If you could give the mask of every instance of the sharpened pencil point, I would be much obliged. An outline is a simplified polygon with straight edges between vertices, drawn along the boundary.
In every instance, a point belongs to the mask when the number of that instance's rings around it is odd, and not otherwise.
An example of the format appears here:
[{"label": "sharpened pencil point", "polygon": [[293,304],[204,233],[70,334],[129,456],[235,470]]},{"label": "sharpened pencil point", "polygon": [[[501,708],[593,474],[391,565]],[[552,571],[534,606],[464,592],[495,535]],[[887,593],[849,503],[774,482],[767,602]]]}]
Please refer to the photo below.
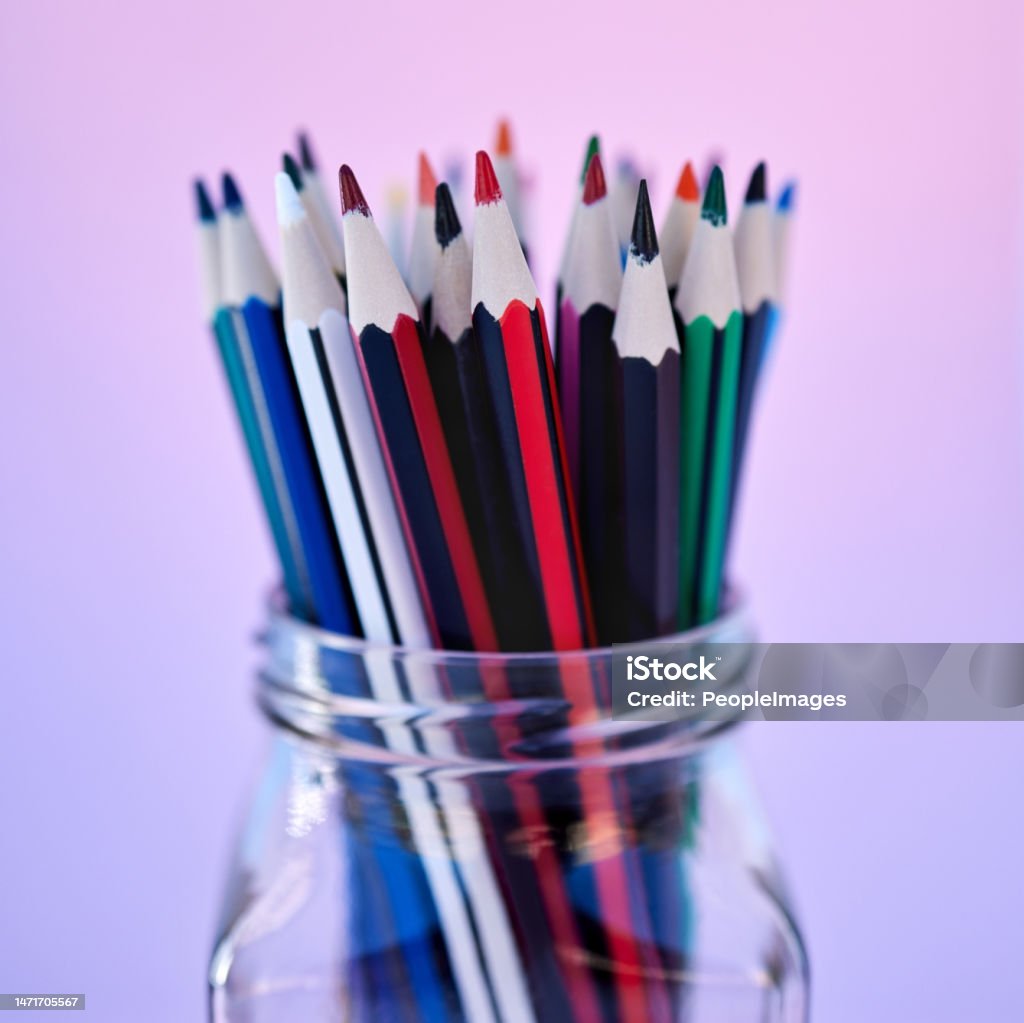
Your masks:
[{"label": "sharpened pencil point", "polygon": [[317,172],[317,163],[310,144],[309,138],[306,132],[299,131],[297,137],[300,158],[303,169],[308,171]]},{"label": "sharpened pencil point", "polygon": [[502,118],[498,124],[495,145],[495,154],[498,156],[509,156],[513,151],[510,125],[508,119]]},{"label": "sharpened pencil point", "polygon": [[700,197],[699,183],[691,161],[687,161],[680,175],[676,190],[676,196],[683,201],[699,201]]},{"label": "sharpened pencil point", "polygon": [[233,212],[238,212],[244,208],[244,204],[240,193],[236,183],[232,175],[228,172],[224,172],[222,176],[222,189],[223,203],[226,210]]},{"label": "sharpened pencil point", "polygon": [[196,178],[194,181],[194,192],[198,219],[202,222],[207,223],[216,223],[216,214],[215,209],[208,192],[202,179]]},{"label": "sharpened pencil point", "polygon": [[281,227],[293,224],[304,218],[306,214],[293,179],[291,175],[284,170],[275,174],[275,192],[277,219]]},{"label": "sharpened pencil point", "polygon": [[794,208],[796,200],[797,183],[794,181],[789,181],[784,186],[777,200],[777,208],[779,212],[789,212]]},{"label": "sharpened pencil point", "polygon": [[282,161],[283,172],[289,177],[296,191],[300,192],[304,189],[304,184],[302,172],[298,164],[292,156],[287,152],[283,154]]},{"label": "sharpened pencil point", "polygon": [[659,251],[653,216],[650,203],[646,179],[642,179],[639,185],[637,203],[631,237],[630,252],[633,258],[642,263],[649,263],[658,255]]},{"label": "sharpened pencil point", "polygon": [[437,186],[435,196],[435,235],[437,243],[444,249],[461,234],[461,226],[450,189],[447,183],[442,183]]},{"label": "sharpened pencil point", "polygon": [[710,174],[706,189],[701,212],[701,217],[709,222],[714,226],[725,226],[727,222],[727,215],[724,179],[720,166],[715,165]]},{"label": "sharpened pencil point", "polygon": [[425,153],[421,151],[418,158],[418,201],[420,206],[432,206],[435,201],[435,195],[437,187],[437,180],[434,172]]},{"label": "sharpened pencil point", "polygon": [[587,170],[593,157],[599,154],[600,148],[599,139],[598,135],[594,134],[589,138],[580,175],[580,181],[581,187],[584,183],[586,178]]},{"label": "sharpened pencil point", "polygon": [[762,202],[766,199],[766,165],[764,161],[760,161],[753,171],[746,193],[745,198],[745,203]]},{"label": "sharpened pencil point", "polygon": [[486,152],[482,150],[476,153],[475,203],[479,206],[497,202],[502,199],[502,193],[490,158]]},{"label": "sharpened pencil point", "polygon": [[371,218],[371,212],[353,172],[348,165],[344,163],[339,170],[339,176],[342,210],[343,214],[356,212]]},{"label": "sharpened pencil point", "polygon": [[594,153],[589,163],[584,180],[583,201],[585,205],[591,205],[607,195],[606,183],[601,160],[599,154]]}]

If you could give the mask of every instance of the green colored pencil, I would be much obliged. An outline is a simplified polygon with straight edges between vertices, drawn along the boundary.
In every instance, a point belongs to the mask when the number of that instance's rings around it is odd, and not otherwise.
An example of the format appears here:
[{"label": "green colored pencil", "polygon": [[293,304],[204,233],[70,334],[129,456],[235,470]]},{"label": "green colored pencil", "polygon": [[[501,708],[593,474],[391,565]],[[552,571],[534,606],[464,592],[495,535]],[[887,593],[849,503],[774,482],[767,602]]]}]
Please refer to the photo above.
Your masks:
[{"label": "green colored pencil", "polygon": [[728,522],[738,379],[742,339],[742,317],[738,279],[731,235],[728,228],[723,175],[716,165],[710,177],[675,301],[682,352],[680,495],[680,628],[712,619],[718,611]]}]

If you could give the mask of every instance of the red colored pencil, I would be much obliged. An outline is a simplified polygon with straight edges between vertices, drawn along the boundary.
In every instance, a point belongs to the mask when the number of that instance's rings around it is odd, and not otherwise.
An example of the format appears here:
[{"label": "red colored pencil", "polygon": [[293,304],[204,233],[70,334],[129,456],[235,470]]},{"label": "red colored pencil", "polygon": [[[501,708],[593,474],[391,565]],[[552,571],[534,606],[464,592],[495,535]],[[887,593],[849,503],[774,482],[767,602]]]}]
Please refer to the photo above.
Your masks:
[{"label": "red colored pencil", "polygon": [[423,356],[420,326],[416,307],[370,214],[370,210],[350,168],[342,166],[340,176],[349,294],[349,318],[369,397],[410,542],[420,566],[420,576],[442,645],[458,649],[495,650],[496,635]]},{"label": "red colored pencil", "polygon": [[[495,410],[506,471],[520,482],[526,497],[519,510],[530,518],[554,650],[573,650],[593,641],[594,631],[567,468],[544,313],[488,155],[477,153],[476,206],[472,299],[474,327],[482,345],[488,394]],[[661,984],[650,984],[647,958],[638,941],[630,892],[643,882],[631,873],[628,857],[621,852],[598,857],[593,864],[576,869],[592,871],[608,953],[616,965],[614,982],[620,1020],[668,1020],[668,1007]],[[579,773],[584,829],[599,828],[602,821],[622,819],[608,771],[596,766]],[[585,666],[566,659],[561,669],[564,693],[571,694],[568,722],[571,727],[595,721],[600,713],[593,680]],[[588,1021],[600,1019],[596,993],[586,966],[575,958],[562,964],[578,1018]],[[559,915],[560,906],[542,889],[555,942],[565,948],[579,947],[574,920]],[[574,742],[575,755],[594,756],[600,749],[600,739]]]}]

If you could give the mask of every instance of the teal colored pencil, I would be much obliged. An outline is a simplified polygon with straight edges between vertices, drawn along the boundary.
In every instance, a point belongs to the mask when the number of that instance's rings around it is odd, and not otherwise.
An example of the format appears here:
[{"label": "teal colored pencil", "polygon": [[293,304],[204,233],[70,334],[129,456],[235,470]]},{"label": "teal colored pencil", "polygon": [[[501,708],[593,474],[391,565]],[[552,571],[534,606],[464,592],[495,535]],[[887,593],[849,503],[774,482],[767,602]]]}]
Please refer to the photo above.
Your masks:
[{"label": "teal colored pencil", "polygon": [[203,183],[196,180],[195,190],[205,315],[213,332],[232,399],[281,569],[283,582],[290,604],[298,614],[309,614],[311,609],[309,584],[302,567],[297,529],[284,481],[283,471],[251,354],[246,351],[247,340],[244,320],[240,312],[229,308],[224,301],[219,232],[217,214]]}]

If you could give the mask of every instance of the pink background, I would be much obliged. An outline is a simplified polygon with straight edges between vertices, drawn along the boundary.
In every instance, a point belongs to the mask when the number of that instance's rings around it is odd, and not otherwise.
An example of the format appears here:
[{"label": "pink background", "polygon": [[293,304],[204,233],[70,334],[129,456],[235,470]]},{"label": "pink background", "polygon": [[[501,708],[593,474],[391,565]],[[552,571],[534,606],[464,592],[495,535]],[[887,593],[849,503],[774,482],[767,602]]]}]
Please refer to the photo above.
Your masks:
[{"label": "pink background", "polygon": [[[818,4],[482,5],[42,2],[6,6],[0,30],[0,220],[5,226],[0,285],[0,562],[5,588],[0,651],[0,991],[86,991],[94,1019],[177,1021],[201,1016],[205,960],[234,813],[265,736],[251,701],[251,640],[273,564],[212,346],[200,318],[188,179],[232,167],[273,244],[271,175],[296,126],[308,126],[328,167],[350,161],[378,208],[392,179],[411,179],[419,146],[436,160],[489,143],[496,114],[512,115],[523,159],[538,178],[534,249],[549,284],[585,135],[599,129],[611,155],[629,146],[654,170],[654,201],[663,206],[682,159],[722,147],[734,201],[755,159],[768,157],[773,180],[798,173],[801,191],[788,312],[753,445],[736,572],[752,592],[765,639],[1022,640],[1021,313],[1023,29],[1018,4]],[[1022,924],[1020,791],[1024,746],[1014,726],[761,726],[747,740],[793,878],[814,960],[819,1021],[1019,1019]]]}]

